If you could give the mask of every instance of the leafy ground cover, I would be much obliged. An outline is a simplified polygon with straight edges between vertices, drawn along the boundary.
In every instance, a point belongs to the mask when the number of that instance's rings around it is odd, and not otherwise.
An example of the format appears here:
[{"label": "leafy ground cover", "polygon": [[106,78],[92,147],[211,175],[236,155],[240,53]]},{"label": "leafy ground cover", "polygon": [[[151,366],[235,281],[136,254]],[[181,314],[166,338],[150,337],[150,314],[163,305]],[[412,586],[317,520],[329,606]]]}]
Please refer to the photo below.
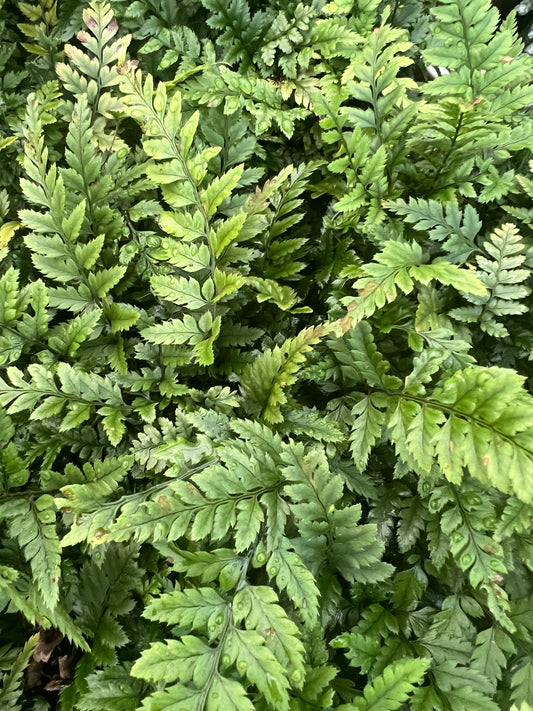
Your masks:
[{"label": "leafy ground cover", "polygon": [[513,12],[504,18],[487,0],[381,3],[375,0],[147,0],[99,2],[41,0],[37,3],[0,2],[0,661],[2,709],[80,711],[530,711],[533,700],[533,370],[532,59],[524,52]]}]

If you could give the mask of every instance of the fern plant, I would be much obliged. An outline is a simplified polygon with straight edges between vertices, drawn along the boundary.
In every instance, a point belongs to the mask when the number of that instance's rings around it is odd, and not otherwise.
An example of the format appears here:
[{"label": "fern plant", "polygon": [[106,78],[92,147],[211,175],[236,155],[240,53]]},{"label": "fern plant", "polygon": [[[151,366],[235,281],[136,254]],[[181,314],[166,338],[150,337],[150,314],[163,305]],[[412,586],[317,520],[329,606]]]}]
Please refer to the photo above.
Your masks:
[{"label": "fern plant", "polygon": [[488,0],[444,0],[429,7],[415,0],[389,7],[368,1],[210,0],[71,3],[45,1],[14,8],[6,3],[0,52],[0,150],[5,159],[0,175],[0,697],[7,708],[23,711],[227,711],[395,711],[528,711],[533,695],[533,437],[530,208],[531,66],[510,16],[502,21]]}]

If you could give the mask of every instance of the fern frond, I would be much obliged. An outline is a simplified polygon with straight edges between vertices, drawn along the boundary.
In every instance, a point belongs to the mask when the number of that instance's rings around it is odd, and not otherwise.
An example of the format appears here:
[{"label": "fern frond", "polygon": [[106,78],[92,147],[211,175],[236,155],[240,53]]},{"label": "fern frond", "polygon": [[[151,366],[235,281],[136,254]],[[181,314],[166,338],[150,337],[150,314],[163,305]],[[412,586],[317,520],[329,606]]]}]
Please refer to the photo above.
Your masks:
[{"label": "fern frond", "polygon": [[[401,707],[413,691],[416,685],[421,683],[430,663],[424,659],[409,659],[402,661],[398,661],[388,666],[381,675],[375,678],[372,683],[367,685],[364,689],[364,699],[356,699],[350,707],[360,711],[392,711]],[[346,711],[351,708],[347,705]]]},{"label": "fern frond", "polygon": [[[435,490],[430,499],[430,512],[441,511],[440,524],[443,531],[450,539],[450,553],[456,558],[460,569],[468,571],[471,584],[477,588],[482,582],[487,583],[494,577],[495,572],[506,573],[506,568],[503,560],[503,549],[486,534],[485,520],[494,513],[491,503],[482,501],[479,488],[472,486],[458,491],[452,484]],[[505,595],[502,595],[502,606],[506,606]]]},{"label": "fern frond", "polygon": [[482,226],[480,219],[475,209],[471,205],[467,205],[462,212],[454,203],[449,202],[444,205],[440,201],[410,198],[408,202],[399,199],[388,203],[389,207],[398,214],[404,217],[406,221],[414,225],[414,229],[427,232],[430,239],[443,243],[443,247],[449,254],[448,260],[457,263],[464,263],[473,251],[477,249],[474,241]]},{"label": "fern frond", "polygon": [[526,259],[523,242],[517,227],[509,222],[494,230],[490,240],[483,243],[483,250],[489,257],[479,255],[476,259],[479,270],[479,279],[486,287],[487,295],[465,294],[465,297],[473,306],[461,307],[451,310],[450,315],[458,321],[477,322],[482,330],[495,337],[504,337],[509,334],[508,329],[498,320],[503,316],[518,315],[527,312],[527,305],[518,302],[530,293],[530,289],[522,284],[530,277],[531,269],[521,268]]},{"label": "fern frond", "polygon": [[243,621],[247,630],[257,632],[265,641],[265,646],[269,649],[285,671],[294,686],[300,687],[304,677],[304,658],[305,650],[299,638],[299,629],[279,604],[278,596],[272,588],[265,586],[253,586],[249,585],[238,591],[233,601],[233,618],[235,623]]},{"label": "fern frond", "polygon": [[[528,59],[519,57],[521,49],[511,24],[505,22],[498,30],[499,12],[488,0],[454,0],[444,2],[432,8],[431,13],[435,19],[431,26],[431,39],[423,55],[427,63],[453,70],[449,74],[439,77],[428,83],[425,88],[427,94],[431,96],[447,94],[465,97],[468,102],[478,98],[493,97],[498,94],[501,88],[510,88],[519,83],[526,83]],[[453,43],[454,51],[449,50]]]},{"label": "fern frond", "polygon": [[202,0],[203,7],[211,11],[208,22],[210,27],[222,31],[218,38],[218,43],[225,48],[227,62],[231,64],[237,60],[243,61],[245,66],[249,63],[255,50],[259,45],[267,28],[268,16],[263,12],[259,11],[251,15],[247,0],[232,0],[228,3],[223,0]]},{"label": "fern frond", "polygon": [[23,695],[24,689],[24,674],[25,670],[28,665],[39,640],[39,635],[37,633],[28,639],[23,648],[16,657],[9,673],[4,673],[0,679],[0,701],[5,709],[10,709],[17,711],[22,708],[19,703],[19,699]]},{"label": "fern frond", "polygon": [[292,501],[291,509],[297,521],[301,538],[294,541],[297,552],[301,555],[304,562],[316,575],[330,567],[338,570],[349,581],[377,582],[386,578],[392,570],[390,565],[380,561],[382,545],[376,538],[376,530],[373,524],[358,525],[363,511],[359,505],[341,508],[339,504],[343,491],[343,482],[340,475],[331,476],[325,455],[317,449],[304,455],[303,445],[297,445],[283,453],[283,459],[287,466],[285,475],[290,484],[285,488]]},{"label": "fern frond", "polygon": [[64,498],[56,497],[55,504],[58,509],[66,509],[77,514],[89,511],[96,510],[105,498],[118,489],[119,484],[126,475],[131,465],[131,459],[123,457],[115,459],[109,458],[101,461],[96,460],[92,463],[84,463],[83,472],[77,467],[72,464],[68,464],[65,469],[65,473],[72,483],[62,487],[60,491]]},{"label": "fern frond", "polygon": [[9,504],[3,504],[0,512],[0,516],[7,521],[10,538],[18,542],[26,559],[30,564],[34,581],[49,609],[53,611],[59,599],[59,585],[61,574],[61,550],[56,529],[56,514],[53,498],[47,494],[43,494],[34,501],[26,500],[22,496]]},{"label": "fern frond", "polygon": [[287,396],[283,389],[295,383],[297,379],[296,374],[305,359],[305,353],[309,352],[312,346],[318,342],[320,337],[320,327],[303,330],[297,337],[288,340],[281,346],[276,346],[260,355],[245,369],[241,377],[241,386],[245,399],[245,406],[249,412],[261,416],[267,423],[278,423],[284,421],[280,410],[287,402]]},{"label": "fern frond", "polygon": [[[354,285],[359,291],[359,295],[355,302],[355,307],[349,315],[349,319],[354,325],[363,318],[369,317],[377,310],[396,299],[398,291],[408,294],[413,290],[416,282],[426,285],[434,280],[466,292],[482,296],[487,293],[486,287],[473,273],[456,265],[441,261],[425,265],[421,246],[416,243],[403,243],[390,240],[385,245],[383,249],[375,258],[375,262],[367,264],[364,268],[366,276],[357,280]],[[350,303],[355,300],[350,297],[344,297],[343,302]]]},{"label": "fern frond", "polygon": [[[195,699],[195,708],[202,711],[221,698],[225,698],[225,708],[247,709],[252,708],[243,691],[253,683],[264,698],[277,708],[289,711],[288,689],[291,683],[300,686],[303,679],[303,647],[297,636],[298,630],[278,604],[276,594],[269,588],[244,586],[231,601],[220,595],[212,588],[187,589],[167,594],[153,600],[144,614],[151,619],[179,625],[186,631],[195,631],[198,635],[184,634],[179,638],[156,643],[143,653],[134,665],[132,671],[133,676],[173,685],[167,691],[153,694],[148,704],[170,703],[176,699]],[[234,688],[232,700],[220,696],[222,688],[227,690],[230,686]],[[227,677],[234,668],[242,681],[230,681]]]},{"label": "fern frond", "polygon": [[526,663],[513,673],[511,682],[512,688],[512,700],[517,704],[525,704],[529,703],[533,689],[533,661],[526,661]]},{"label": "fern frond", "polygon": [[473,367],[459,372],[446,381],[444,387],[435,390],[431,399],[436,404],[435,408],[430,404],[422,409],[417,405],[407,417],[413,432],[423,425],[425,415],[441,418],[442,426],[429,425],[428,440],[433,436],[432,440],[440,467],[450,481],[459,481],[462,475],[462,468],[467,467],[473,476],[506,492],[512,492],[527,503],[531,500],[528,482],[532,472],[531,416],[533,400],[522,388],[523,379],[513,372],[505,369]]},{"label": "fern frond", "polygon": [[137,564],[138,550],[132,546],[118,546],[112,543],[102,551],[102,556],[99,562],[87,560],[81,568],[79,575],[78,599],[76,604],[75,615],[76,626],[83,631],[92,643],[90,653],[84,655],[78,664],[75,678],[72,684],[62,693],[62,703],[68,708],[74,705],[82,691],[86,690],[85,679],[98,666],[111,665],[116,660],[116,649],[121,647],[129,640],[124,628],[124,622],[135,607],[134,594],[141,593],[143,572]]},{"label": "fern frond", "polygon": [[274,579],[279,590],[286,590],[287,595],[299,612],[305,624],[311,628],[318,622],[319,600],[319,592],[314,577],[296,553],[287,549],[286,544],[273,551],[266,565],[266,570],[270,580]]},{"label": "fern frond", "polygon": [[[111,443],[116,445],[120,442],[125,432],[123,421],[130,408],[124,404],[120,388],[109,378],[84,372],[65,363],[60,363],[56,370],[61,386],[57,385],[54,379],[54,373],[43,366],[36,363],[28,367],[31,379],[28,383],[17,368],[10,367],[7,372],[11,383],[0,380],[0,404],[8,405],[7,412],[12,413],[35,408],[30,417],[34,420],[43,420],[62,414],[61,430],[69,430],[87,420],[95,409],[102,418],[102,424]],[[41,405],[35,407],[41,399]]]},{"label": "fern frond", "polygon": [[81,693],[76,701],[76,707],[81,711],[101,711],[103,707],[108,711],[135,711],[139,706],[142,695],[142,683],[132,678],[130,674],[130,664],[112,666],[89,675],[86,680],[87,690]]}]

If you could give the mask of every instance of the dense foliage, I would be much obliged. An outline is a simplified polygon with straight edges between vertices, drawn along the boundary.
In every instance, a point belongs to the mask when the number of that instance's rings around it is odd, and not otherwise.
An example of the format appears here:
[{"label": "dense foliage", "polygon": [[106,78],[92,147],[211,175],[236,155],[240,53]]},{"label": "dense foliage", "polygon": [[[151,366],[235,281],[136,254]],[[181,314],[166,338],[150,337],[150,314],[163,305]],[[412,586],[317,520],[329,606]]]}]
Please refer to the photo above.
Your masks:
[{"label": "dense foliage", "polygon": [[533,700],[533,206],[532,59],[524,52],[512,12],[504,20],[488,0],[407,0],[388,5],[377,0],[116,0],[105,2],[34,0],[0,3],[0,595],[0,707],[27,711],[327,711],[530,711]]}]

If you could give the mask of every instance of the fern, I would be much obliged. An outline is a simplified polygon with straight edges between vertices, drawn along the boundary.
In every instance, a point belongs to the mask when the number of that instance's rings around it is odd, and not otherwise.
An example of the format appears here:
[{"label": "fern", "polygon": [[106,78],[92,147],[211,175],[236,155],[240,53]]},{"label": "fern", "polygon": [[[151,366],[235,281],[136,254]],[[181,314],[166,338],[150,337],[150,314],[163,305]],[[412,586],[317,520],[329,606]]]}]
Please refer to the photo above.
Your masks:
[{"label": "fern", "polygon": [[[198,630],[205,638],[185,634],[180,640],[169,640],[165,643],[157,643],[144,653],[131,670],[133,675],[153,681],[178,682],[168,688],[168,692],[156,692],[145,705],[149,709],[158,704],[177,701],[195,703],[199,709],[222,699],[234,708],[251,708],[241,685],[254,684],[269,702],[280,708],[289,709],[287,689],[291,681],[298,686],[301,681],[303,668],[302,657],[303,647],[296,636],[297,628],[276,603],[276,595],[268,588],[245,586],[235,594],[231,603],[208,588],[193,589],[172,593],[160,598],[147,608],[146,614],[149,618],[169,623],[178,623],[186,630]],[[221,672],[235,668],[243,682],[225,678]],[[242,629],[240,623],[246,617],[246,629]],[[252,615],[247,614],[252,605],[255,609]],[[209,641],[217,646],[208,646]]]},{"label": "fern", "polygon": [[318,576],[321,568],[328,563],[350,581],[359,580],[367,582],[376,582],[386,577],[391,569],[387,564],[378,562],[382,547],[375,539],[375,530],[372,525],[357,526],[361,516],[361,509],[357,505],[344,508],[336,508],[342,494],[342,480],[340,476],[330,477],[324,457],[318,452],[312,452],[303,459],[303,448],[299,447],[291,456],[283,457],[288,465],[287,477],[295,483],[289,485],[288,493],[294,502],[292,509],[298,523],[300,537],[297,541],[297,549],[305,560],[313,561],[314,573]]},{"label": "fern", "polygon": [[251,15],[247,0],[232,0],[229,5],[218,0],[202,0],[202,4],[212,13],[209,18],[209,24],[212,28],[224,30],[219,36],[218,42],[226,48],[227,55],[226,59],[230,63],[238,59],[248,64],[255,49],[259,46],[267,27],[267,18],[264,13],[259,11]]},{"label": "fern", "polygon": [[532,533],[531,264],[528,161],[531,148],[531,57],[522,51],[523,17],[501,19],[488,0],[407,1],[388,8],[375,0],[231,0],[148,0],[74,3],[4,3],[0,23],[0,405],[0,694],[6,708],[71,711],[248,710],[411,709],[415,711],[527,711],[532,695]]},{"label": "fern", "polygon": [[487,295],[482,297],[472,295],[465,297],[473,303],[473,307],[463,307],[453,310],[450,315],[458,320],[476,319],[482,330],[493,336],[502,337],[509,335],[508,329],[496,320],[504,314],[510,316],[524,313],[527,309],[526,305],[516,302],[528,295],[529,289],[521,284],[529,277],[529,269],[520,268],[525,261],[525,255],[521,254],[523,248],[520,235],[514,225],[507,223],[493,233],[491,240],[484,243],[483,248],[491,259],[481,255],[476,258],[480,271],[480,279],[487,288]]},{"label": "fern", "polygon": [[16,657],[9,673],[5,673],[2,678],[2,684],[0,688],[0,698],[6,709],[20,709],[19,700],[23,692],[23,678],[24,672],[31,658],[38,641],[38,635],[33,635],[26,643],[23,648]]},{"label": "fern", "polygon": [[282,421],[281,408],[288,400],[282,388],[292,385],[296,380],[296,374],[304,358],[304,354],[309,351],[312,344],[317,342],[319,337],[318,331],[314,329],[301,332],[297,337],[258,356],[253,362],[243,373],[241,379],[241,386],[245,394],[247,409],[252,413],[260,415],[267,422],[273,423]]},{"label": "fern", "polygon": [[427,666],[426,660],[407,660],[388,667],[386,671],[364,690],[364,699],[353,704],[353,709],[365,709],[379,711],[387,711],[398,708],[403,704],[416,683],[421,681]]},{"label": "fern", "polygon": [[[482,296],[486,293],[486,288],[475,275],[452,264],[442,262],[423,264],[422,250],[419,245],[389,241],[381,252],[375,258],[375,263],[368,264],[364,269],[365,276],[357,280],[354,285],[359,291],[359,296],[355,303],[355,307],[350,314],[350,318],[354,324],[362,318],[372,315],[375,311],[396,298],[399,291],[408,294],[413,290],[415,280],[425,285],[435,280],[458,289]],[[343,299],[347,303],[353,302],[349,296]]]},{"label": "fern", "polygon": [[[444,66],[455,71],[450,74],[436,79],[428,85],[427,92],[433,95],[444,90],[448,94],[464,95],[462,91],[467,90],[466,99],[471,101],[479,97],[488,98],[495,94],[504,86],[509,88],[522,79],[527,60],[518,56],[520,51],[520,46],[513,34],[512,26],[508,20],[496,33],[499,18],[496,8],[491,7],[490,2],[472,2],[472,0],[458,0],[458,2],[444,4],[433,9],[432,13],[439,28],[438,34],[432,33],[431,42],[424,54],[426,61],[439,66]],[[458,51],[452,57],[447,48],[452,40]],[[510,68],[511,60],[502,65],[500,57],[505,56],[516,62]]]},{"label": "fern", "polygon": [[412,223],[417,231],[427,231],[429,239],[443,243],[443,247],[449,254],[448,259],[456,260],[460,263],[465,262],[476,248],[475,239],[481,228],[481,223],[475,209],[467,204],[464,211],[460,211],[454,203],[447,203],[445,208],[436,200],[419,200],[411,198],[408,203],[403,200],[392,201],[389,205],[394,212],[406,218],[407,222]]},{"label": "fern", "polygon": [[97,711],[104,706],[111,711],[135,711],[139,704],[142,693],[142,684],[136,680],[132,679],[129,673],[130,665],[115,666],[102,671],[95,672],[87,677],[87,691],[80,695],[75,706],[82,711]]},{"label": "fern", "polygon": [[516,703],[524,705],[528,703],[533,683],[533,664],[528,662],[514,673],[512,680],[513,692],[513,699]]}]

